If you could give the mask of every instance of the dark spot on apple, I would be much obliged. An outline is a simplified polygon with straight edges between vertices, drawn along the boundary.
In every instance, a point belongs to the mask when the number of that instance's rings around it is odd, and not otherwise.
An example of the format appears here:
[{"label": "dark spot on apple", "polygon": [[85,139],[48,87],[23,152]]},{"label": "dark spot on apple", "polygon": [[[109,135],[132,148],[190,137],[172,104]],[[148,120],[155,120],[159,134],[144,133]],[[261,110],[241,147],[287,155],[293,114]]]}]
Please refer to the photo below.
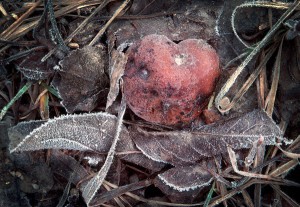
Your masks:
[{"label": "dark spot on apple", "polygon": [[169,82],[167,88],[166,86],[166,91],[165,91],[168,98],[172,96],[176,90],[176,88],[175,88],[170,85],[170,84]]},{"label": "dark spot on apple", "polygon": [[156,97],[159,95],[157,91],[155,90],[150,90],[150,94]]},{"label": "dark spot on apple", "polygon": [[144,88],[142,88],[142,92],[145,94],[148,94],[148,89]]},{"label": "dark spot on apple", "polygon": [[154,53],[154,50],[152,48],[148,48],[145,50],[149,53]]}]

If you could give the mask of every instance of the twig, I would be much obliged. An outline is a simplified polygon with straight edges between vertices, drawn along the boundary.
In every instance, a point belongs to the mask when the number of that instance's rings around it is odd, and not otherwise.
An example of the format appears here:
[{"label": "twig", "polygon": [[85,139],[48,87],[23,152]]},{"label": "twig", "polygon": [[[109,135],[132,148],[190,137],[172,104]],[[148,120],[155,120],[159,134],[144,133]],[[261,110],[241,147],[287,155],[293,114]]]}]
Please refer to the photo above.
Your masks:
[{"label": "twig", "polygon": [[26,12],[17,20],[11,25],[3,32],[1,33],[0,38],[7,40],[9,36],[12,33],[22,24],[23,20],[27,18],[36,8],[37,7],[41,4],[41,0],[37,1],[39,2],[34,3],[32,7]]},{"label": "twig", "polygon": [[110,19],[101,29],[89,44],[90,46],[94,45],[103,34],[108,27],[112,22],[120,13],[126,6],[129,2],[131,0],[125,0],[119,8],[118,8]]}]

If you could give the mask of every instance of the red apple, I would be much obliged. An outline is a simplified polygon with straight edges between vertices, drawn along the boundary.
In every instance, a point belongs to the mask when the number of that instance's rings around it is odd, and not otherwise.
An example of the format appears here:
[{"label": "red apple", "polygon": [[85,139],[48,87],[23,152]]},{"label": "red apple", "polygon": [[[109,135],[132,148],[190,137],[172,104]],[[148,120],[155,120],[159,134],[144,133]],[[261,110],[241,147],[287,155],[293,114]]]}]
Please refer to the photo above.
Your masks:
[{"label": "red apple", "polygon": [[128,50],[128,63],[127,61],[124,77],[124,93],[129,107],[136,115],[150,122],[158,123],[168,125],[187,124],[194,120],[201,112],[203,107],[207,104],[207,100],[213,92],[218,77],[220,73],[219,66],[219,58],[215,50],[203,40],[199,39],[188,39],[176,44],[163,35],[148,35],[131,46]]}]

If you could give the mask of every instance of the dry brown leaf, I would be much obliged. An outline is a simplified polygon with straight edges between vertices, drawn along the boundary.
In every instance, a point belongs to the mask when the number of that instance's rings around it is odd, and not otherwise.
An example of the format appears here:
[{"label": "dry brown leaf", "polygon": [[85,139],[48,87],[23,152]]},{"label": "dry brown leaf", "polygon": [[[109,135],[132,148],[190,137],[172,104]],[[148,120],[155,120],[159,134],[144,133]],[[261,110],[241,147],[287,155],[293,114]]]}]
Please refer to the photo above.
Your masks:
[{"label": "dry brown leaf", "polygon": [[20,63],[16,65],[16,68],[27,78],[31,80],[41,80],[49,78],[54,72],[53,70],[53,66],[55,65],[53,58],[52,60],[51,58],[44,62],[40,62],[42,58],[46,53],[42,51],[37,51],[28,55],[23,59],[22,59]]},{"label": "dry brown leaf", "polygon": [[[202,188],[209,185],[213,179],[212,175],[206,170],[208,168],[206,163],[207,162],[203,161],[202,162],[197,164],[198,165],[182,166],[173,168],[163,173],[158,175],[158,178],[163,181],[163,183],[180,192],[185,191],[193,190],[198,188]],[[210,169],[212,169],[212,171],[214,167],[210,166]]]},{"label": "dry brown leaf", "polygon": [[133,130],[131,131],[132,137],[138,148],[149,158],[159,162],[171,163],[176,166],[192,164],[206,157],[211,157],[215,155],[227,152],[227,146],[230,146],[234,149],[252,148],[254,142],[259,139],[260,136],[264,136],[264,145],[272,145],[276,144],[276,138],[282,139],[282,133],[278,126],[274,122],[265,112],[259,110],[255,110],[240,116],[212,124],[202,126],[192,131],[155,132],[148,132],[141,129]]},{"label": "dry brown leaf", "polygon": [[110,67],[110,88],[109,93],[107,99],[106,109],[110,107],[115,100],[117,96],[119,93],[119,82],[124,73],[125,65],[126,65],[128,56],[123,53],[124,52],[120,52],[117,50],[112,50],[111,54]]},{"label": "dry brown leaf", "polygon": [[105,72],[105,67],[107,67],[108,56],[104,48],[87,46],[86,47],[71,52],[67,57],[63,59],[60,63],[61,68],[55,67],[58,71],[53,80],[52,84],[58,91],[62,100],[62,104],[66,109],[68,113],[72,113],[77,110],[84,111],[89,111],[93,110],[97,103],[100,92],[103,91],[104,87],[106,86],[108,81]]}]

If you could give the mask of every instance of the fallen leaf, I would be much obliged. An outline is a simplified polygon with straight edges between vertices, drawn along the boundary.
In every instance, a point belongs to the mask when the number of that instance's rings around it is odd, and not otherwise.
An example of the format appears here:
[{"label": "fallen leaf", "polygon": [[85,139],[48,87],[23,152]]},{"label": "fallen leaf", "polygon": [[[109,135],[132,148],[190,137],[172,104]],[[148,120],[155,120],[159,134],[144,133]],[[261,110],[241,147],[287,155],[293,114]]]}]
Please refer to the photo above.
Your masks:
[{"label": "fallen leaf", "polygon": [[158,175],[158,178],[163,181],[163,183],[176,190],[180,192],[192,190],[204,187],[209,185],[213,179],[212,175],[203,167],[201,165],[203,164],[196,164],[198,165],[184,166],[176,167],[169,170],[163,173]]},{"label": "fallen leaf", "polygon": [[165,183],[157,176],[155,180],[154,181],[154,185],[160,189],[166,196],[166,198],[172,202],[173,203],[182,203],[186,204],[189,203],[193,203],[195,202],[195,198],[199,197],[199,196],[203,190],[203,188],[199,188],[191,189],[187,191],[181,191],[181,192],[168,185]]},{"label": "fallen leaf", "polygon": [[38,120],[36,121],[20,122],[19,124],[13,127],[9,128],[8,132],[9,136],[9,142],[10,147],[15,146],[16,146],[28,135],[35,129],[39,127],[43,124],[47,122],[46,121]]},{"label": "fallen leaf", "polygon": [[[36,121],[22,122],[15,126],[10,128],[9,131],[10,147],[11,151],[30,151],[44,149],[54,149],[52,148],[66,149],[89,150],[107,153],[111,144],[113,136],[114,121],[116,121],[116,117],[107,113],[93,113],[95,114],[72,115],[64,116],[49,120],[48,122],[44,121]],[[127,129],[123,126],[119,144],[118,144],[116,149],[117,153],[121,153],[119,157],[124,160],[135,164],[156,172],[160,170],[164,167],[163,163],[156,162],[150,159],[138,151],[128,133]]]},{"label": "fallen leaf", "polygon": [[192,164],[202,159],[227,152],[227,146],[230,146],[234,149],[252,148],[254,141],[258,140],[260,136],[264,136],[264,145],[272,145],[276,144],[276,138],[282,138],[282,133],[278,126],[274,122],[265,112],[259,110],[255,110],[241,116],[232,118],[209,125],[205,125],[191,131],[154,132],[148,132],[139,128],[131,131],[132,137],[137,146],[146,156],[155,161],[173,164],[174,166],[178,166]]},{"label": "fallen leaf", "polygon": [[72,177],[72,183],[76,185],[80,182],[83,181],[80,186],[81,188],[85,186],[87,182],[88,181],[83,179],[90,175],[89,174],[87,170],[76,160],[72,157],[66,154],[65,154],[58,150],[53,150],[51,151],[50,162],[50,166],[52,169],[54,173],[58,174],[66,179],[70,178],[72,173],[75,173]]},{"label": "fallen leaf", "polygon": [[[211,42],[216,41],[216,36],[215,27],[217,22],[217,18],[221,10],[223,3],[221,2],[215,2],[215,4],[208,4],[202,1],[194,2],[192,10],[187,4],[178,1],[174,2],[170,1],[157,2],[153,4],[151,3],[145,7],[142,7],[142,2],[139,1],[136,6],[133,5],[130,13],[137,17],[141,16],[145,17],[150,16],[156,16],[153,18],[142,18],[132,19],[129,21],[123,20],[116,21],[111,24],[107,31],[108,39],[115,39],[110,36],[115,36],[116,47],[127,45],[136,41],[149,34],[165,35],[170,39],[174,41],[181,41],[187,39],[200,39],[211,40]],[[168,13],[161,13],[163,7],[168,8]],[[136,7],[143,9],[142,16],[141,14]]]},{"label": "fallen leaf", "polygon": [[108,64],[108,57],[107,53],[104,48],[100,47],[96,47],[86,46],[87,47],[70,52],[69,56],[65,57],[60,63],[61,68],[55,67],[57,69],[57,73],[53,79],[52,84],[58,91],[62,100],[61,104],[65,107],[68,113],[72,113],[77,110],[82,111],[92,111],[97,104],[97,102],[100,94],[108,83],[107,77],[105,73],[105,69]]},{"label": "fallen leaf", "polygon": [[[92,151],[104,153],[107,153],[111,145],[116,123],[116,117],[107,113],[100,113],[95,113],[76,115],[66,115],[52,119],[41,125],[41,122],[29,122],[21,123],[9,129],[9,134],[10,140],[20,140],[18,141],[11,141],[10,146],[10,152],[25,151],[30,151],[44,149],[65,149],[87,151]],[[123,125],[120,137],[120,143],[118,146],[117,151],[123,152],[126,151],[136,150],[127,130]],[[33,128],[39,126],[39,127],[32,130]]]},{"label": "fallen leaf", "polygon": [[[18,185],[23,192],[30,193],[44,193],[49,192],[52,188],[54,184],[54,179],[52,170],[48,166],[43,158],[43,153],[38,154],[34,155],[27,153],[23,153],[21,154],[14,154],[11,156],[13,159],[13,164],[14,162],[13,168],[17,171],[21,172],[21,174],[23,178],[18,181]],[[33,188],[32,184],[37,184],[38,188]],[[37,155],[40,159],[34,159]]]},{"label": "fallen leaf", "polygon": [[47,59],[47,61],[43,62],[40,60],[45,56],[46,52],[41,51],[37,51],[27,55],[21,62],[16,64],[16,68],[27,78],[31,80],[41,80],[49,78],[54,72],[53,67],[55,64],[52,58]]}]

